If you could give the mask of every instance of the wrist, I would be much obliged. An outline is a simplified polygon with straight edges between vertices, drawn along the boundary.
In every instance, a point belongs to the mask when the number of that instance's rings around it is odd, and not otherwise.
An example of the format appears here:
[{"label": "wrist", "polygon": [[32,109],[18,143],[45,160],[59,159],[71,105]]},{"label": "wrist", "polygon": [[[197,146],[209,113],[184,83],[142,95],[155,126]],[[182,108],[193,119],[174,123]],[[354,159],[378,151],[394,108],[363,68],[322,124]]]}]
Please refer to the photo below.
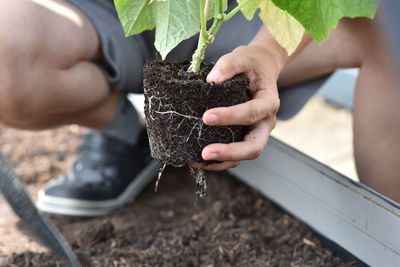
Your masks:
[{"label": "wrist", "polygon": [[256,47],[271,55],[279,68],[279,72],[283,70],[284,67],[288,64],[306,47],[311,43],[312,39],[307,33],[305,33],[301,42],[295,51],[289,56],[285,48],[282,47],[275,39],[265,26],[262,26],[258,33],[248,45],[251,46]]},{"label": "wrist", "polygon": [[270,62],[270,67],[274,67],[278,76],[280,73],[284,68],[287,64],[288,60],[288,56],[285,50],[280,47],[273,47],[273,45],[267,43],[263,45],[255,44],[250,43],[249,46],[255,48],[261,52],[263,56],[268,58],[268,62]]},{"label": "wrist", "polygon": [[254,47],[256,47],[261,50],[270,55],[273,59],[279,69],[279,73],[289,62],[289,57],[285,49],[281,46],[279,44],[275,39],[270,33],[265,26],[262,26],[258,33],[248,45]]}]

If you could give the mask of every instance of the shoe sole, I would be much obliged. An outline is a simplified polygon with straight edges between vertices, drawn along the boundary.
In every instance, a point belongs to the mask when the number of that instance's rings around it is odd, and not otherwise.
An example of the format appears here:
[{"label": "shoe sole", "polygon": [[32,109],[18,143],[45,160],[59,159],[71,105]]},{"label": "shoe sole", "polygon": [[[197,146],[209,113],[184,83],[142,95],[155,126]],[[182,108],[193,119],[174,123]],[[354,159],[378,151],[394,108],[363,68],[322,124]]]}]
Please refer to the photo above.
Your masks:
[{"label": "shoe sole", "polygon": [[76,217],[93,217],[105,215],[135,200],[135,199],[142,191],[145,187],[157,174],[162,165],[161,163],[154,161],[143,170],[125,190],[118,198],[104,201],[96,201],[80,200],[46,195],[43,189],[39,191],[36,206],[41,211],[52,215],[56,215]]}]

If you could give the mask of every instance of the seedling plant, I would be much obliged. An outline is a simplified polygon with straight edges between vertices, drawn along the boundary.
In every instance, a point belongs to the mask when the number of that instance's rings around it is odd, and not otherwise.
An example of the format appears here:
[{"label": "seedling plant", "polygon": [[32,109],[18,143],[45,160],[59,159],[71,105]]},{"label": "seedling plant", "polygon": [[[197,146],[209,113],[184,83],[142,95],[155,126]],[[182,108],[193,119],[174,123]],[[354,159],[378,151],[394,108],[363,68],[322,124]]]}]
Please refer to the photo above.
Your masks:
[{"label": "seedling plant", "polygon": [[[170,78],[163,79],[164,72],[182,71],[173,64],[167,65],[159,62],[147,64],[144,69],[145,110],[152,156],[162,162],[176,166],[181,166],[191,162],[201,162],[201,149],[212,143],[228,143],[239,141],[244,135],[242,126],[214,127],[204,125],[201,118],[202,114],[209,108],[220,106],[230,106],[248,101],[248,97],[245,91],[248,82],[235,77],[221,85],[209,85],[205,83],[205,77],[201,70],[207,48],[213,43],[222,25],[240,13],[248,20],[252,20],[256,14],[281,46],[291,55],[301,42],[306,31],[315,41],[320,42],[328,38],[330,31],[336,27],[342,17],[373,17],[377,8],[374,0],[237,0],[236,6],[228,8],[228,0],[115,0],[115,5],[126,36],[136,35],[148,30],[155,30],[155,47],[164,61],[170,51],[183,41],[199,33],[198,44],[191,61],[186,68],[185,72],[200,74],[198,81],[189,82],[175,74],[172,83]],[[204,173],[198,170],[192,170],[197,182],[197,196],[204,197],[206,188]],[[198,99],[193,101],[195,94]],[[241,31],[235,33],[240,36]],[[189,93],[188,100],[184,100]]]}]

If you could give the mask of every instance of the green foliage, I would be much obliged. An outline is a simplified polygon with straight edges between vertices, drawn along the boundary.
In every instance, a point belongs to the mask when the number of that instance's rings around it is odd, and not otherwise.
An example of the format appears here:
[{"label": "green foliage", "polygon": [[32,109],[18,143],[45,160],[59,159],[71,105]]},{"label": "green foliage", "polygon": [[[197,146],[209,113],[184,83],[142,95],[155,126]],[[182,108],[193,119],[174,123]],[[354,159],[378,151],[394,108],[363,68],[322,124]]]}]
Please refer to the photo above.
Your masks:
[{"label": "green foliage", "polygon": [[[240,10],[248,20],[253,18],[256,11],[260,10],[259,16],[279,43],[291,54],[301,41],[305,30],[318,42],[327,38],[330,32],[342,17],[358,17],[362,16],[372,18],[376,10],[375,0],[237,0],[239,4],[235,9],[226,14],[228,0],[114,0],[118,15],[127,36],[138,34],[146,30],[155,29],[155,45],[164,60],[168,53],[182,41],[191,37],[201,31],[199,46],[194,57],[197,66],[204,56],[205,48],[211,44],[222,23],[230,19]],[[206,20],[216,18],[210,29],[206,29]]]},{"label": "green foliage", "polygon": [[114,3],[126,36],[138,34],[146,30],[150,30],[156,27],[155,13],[153,9],[154,5],[149,4],[149,0],[115,0]]},{"label": "green foliage", "polygon": [[[255,0],[248,2],[241,10],[242,14],[247,18],[245,19],[252,20],[253,18],[255,13],[260,6],[262,0]],[[243,2],[243,0],[237,0],[238,4],[239,3]]]},{"label": "green foliage", "polygon": [[264,24],[280,45],[284,48],[290,56],[296,49],[301,42],[305,31],[302,25],[287,12],[279,8],[270,0],[262,0],[262,1],[259,7],[260,11],[259,15]]},{"label": "green foliage", "polygon": [[155,46],[160,53],[163,59],[167,56],[166,55],[182,41],[191,37],[199,32],[200,26],[200,8],[199,1],[195,0],[167,0],[165,1],[155,2],[150,5],[154,5],[153,9],[156,15],[156,23]]},{"label": "green foliage", "polygon": [[354,18],[357,17],[364,17],[373,18],[376,12],[377,4],[375,0],[272,0],[276,6],[286,11],[300,22],[313,39],[320,42],[328,38],[330,31],[335,28],[339,20],[344,17]]},{"label": "green foliage", "polygon": [[[113,0],[126,36],[138,34],[146,30],[150,30],[155,29],[155,47],[160,53],[163,59],[165,58],[168,53],[182,41],[191,37],[200,31],[200,5],[199,0],[158,0],[153,1],[147,0]],[[210,19],[226,11],[227,7],[227,0],[214,0],[211,5],[208,14],[208,18]]]},{"label": "green foliage", "polygon": [[[280,45],[285,48],[289,55],[293,53],[296,49],[301,41],[304,34],[304,29],[300,23],[295,19],[287,12],[279,8],[270,0],[251,0],[242,7],[241,11],[245,17],[249,20],[251,20],[258,9],[260,10],[259,16],[260,18]],[[241,3],[245,0],[238,0],[238,3]]]},{"label": "green foliage", "polygon": [[191,37],[199,31],[200,27],[200,6],[198,0],[170,0],[160,1],[138,0],[115,0],[114,3],[116,7],[120,21],[127,36],[138,34],[146,30],[151,30],[155,28],[155,47],[160,53],[163,59],[165,58],[168,53],[182,41]]}]

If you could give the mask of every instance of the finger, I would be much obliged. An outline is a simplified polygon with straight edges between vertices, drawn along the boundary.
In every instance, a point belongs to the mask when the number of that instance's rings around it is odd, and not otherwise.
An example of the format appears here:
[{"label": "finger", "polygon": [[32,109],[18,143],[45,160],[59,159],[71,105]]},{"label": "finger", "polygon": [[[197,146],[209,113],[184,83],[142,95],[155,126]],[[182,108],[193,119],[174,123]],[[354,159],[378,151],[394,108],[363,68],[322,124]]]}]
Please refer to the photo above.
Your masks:
[{"label": "finger", "polygon": [[245,73],[253,68],[254,62],[252,59],[251,54],[248,50],[251,50],[251,47],[242,46],[237,48],[232,52],[221,57],[210,72],[207,77],[207,83],[221,83],[226,80],[231,78],[237,74],[241,73]]},{"label": "finger", "polygon": [[203,164],[199,163],[189,163],[188,166],[192,168],[200,168],[204,166]]},{"label": "finger", "polygon": [[203,149],[202,154],[203,159],[207,160],[228,161],[235,161],[252,160],[258,158],[262,153],[268,141],[269,135],[274,126],[274,120],[267,121],[263,120],[256,124],[252,131],[246,135],[245,140],[241,142],[232,143],[228,144],[212,144],[207,146]]},{"label": "finger", "polygon": [[219,126],[246,125],[252,125],[265,118],[274,116],[277,112],[280,104],[278,96],[274,92],[270,92],[267,90],[263,90],[257,92],[256,98],[245,103],[244,103],[229,107],[224,107],[214,108],[207,111],[203,114],[203,122],[208,125]]},{"label": "finger", "polygon": [[206,166],[201,164],[200,164],[197,163],[189,165],[192,167],[201,169],[207,171],[221,171],[230,168],[234,168],[240,165],[241,162],[237,161],[236,162],[230,161],[232,162],[226,162],[215,164],[211,164]]}]

